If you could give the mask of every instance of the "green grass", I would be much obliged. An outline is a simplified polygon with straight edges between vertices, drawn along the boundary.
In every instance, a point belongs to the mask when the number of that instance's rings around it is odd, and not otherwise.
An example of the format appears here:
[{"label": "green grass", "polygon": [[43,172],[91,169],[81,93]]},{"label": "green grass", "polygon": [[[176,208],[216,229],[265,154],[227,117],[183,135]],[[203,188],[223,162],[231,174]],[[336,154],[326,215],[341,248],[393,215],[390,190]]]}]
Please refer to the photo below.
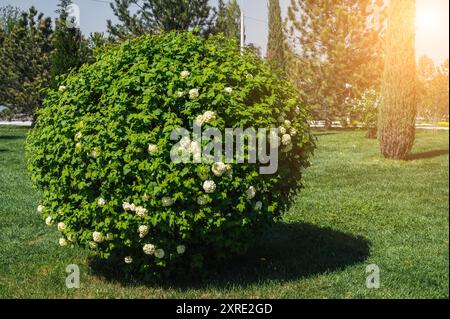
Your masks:
[{"label": "green grass", "polygon": [[[38,197],[36,191],[32,189],[26,172],[23,147],[26,128],[0,127],[0,297],[63,298],[323,298],[448,298],[449,281],[448,220],[449,187],[448,182],[448,132],[418,132],[416,145],[409,161],[389,161],[380,157],[376,141],[364,139],[364,131],[318,131],[318,148],[312,165],[305,174],[305,188],[292,208],[285,216],[284,221],[268,232],[246,256],[232,260],[226,265],[208,270],[203,280],[149,285],[127,282],[94,267],[89,267],[90,253],[80,248],[61,249],[57,244],[58,234],[53,228],[47,228],[36,211]],[[81,269],[81,289],[70,290],[65,287],[66,267],[70,264],[79,264]],[[366,289],[366,267],[371,263],[380,267],[381,289]]]}]

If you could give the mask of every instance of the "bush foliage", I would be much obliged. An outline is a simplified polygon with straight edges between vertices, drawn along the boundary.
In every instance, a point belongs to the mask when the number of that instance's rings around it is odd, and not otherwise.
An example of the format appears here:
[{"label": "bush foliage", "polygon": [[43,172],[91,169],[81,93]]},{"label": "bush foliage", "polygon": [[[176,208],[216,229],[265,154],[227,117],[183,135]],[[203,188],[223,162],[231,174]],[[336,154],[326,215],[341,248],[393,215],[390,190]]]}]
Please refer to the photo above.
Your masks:
[{"label": "bush foliage", "polygon": [[[301,184],[302,169],[308,166],[308,159],[314,149],[314,141],[309,130],[307,110],[298,100],[291,86],[285,81],[272,74],[266,63],[250,53],[240,54],[236,42],[219,36],[204,39],[189,33],[164,33],[157,36],[147,36],[131,40],[100,55],[96,62],[70,74],[58,90],[49,91],[43,106],[38,112],[37,121],[27,140],[28,162],[32,180],[42,193],[42,202],[38,208],[47,224],[57,226],[62,235],[59,244],[63,246],[79,244],[97,252],[99,256],[116,262],[127,271],[135,271],[151,275],[176,269],[200,268],[210,258],[221,258],[244,252],[258,233],[275,221],[288,206]],[[258,128],[281,127],[282,140],[287,143],[279,153],[279,170],[273,175],[259,175],[260,164],[178,163],[171,161],[170,152],[175,143],[169,138],[173,129],[182,127],[192,129],[193,121],[203,114],[210,114],[203,127],[230,128]]]}]

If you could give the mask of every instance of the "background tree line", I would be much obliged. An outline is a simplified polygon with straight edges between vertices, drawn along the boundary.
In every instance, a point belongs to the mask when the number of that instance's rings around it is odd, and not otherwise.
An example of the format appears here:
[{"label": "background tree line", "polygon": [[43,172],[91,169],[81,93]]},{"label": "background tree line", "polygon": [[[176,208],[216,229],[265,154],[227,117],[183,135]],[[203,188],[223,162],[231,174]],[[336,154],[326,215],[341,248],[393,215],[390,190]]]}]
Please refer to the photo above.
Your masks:
[{"label": "background tree line", "polygon": [[71,0],[59,0],[57,12],[58,16],[55,22],[32,6],[27,12],[12,6],[0,7],[0,105],[6,106],[15,117],[28,117],[33,115],[35,110],[41,103],[48,88],[57,88],[61,77],[68,72],[94,60],[95,52],[124,39],[145,34],[155,34],[161,31],[180,30],[190,30],[202,35],[221,33],[228,37],[240,37],[240,9],[236,0],[219,1],[217,8],[212,8],[206,0],[115,0],[109,5],[120,22],[114,25],[107,20],[108,34],[92,33],[87,37],[83,35],[70,14]]},{"label": "background tree line", "polygon": [[[372,131],[371,136],[376,136],[376,124],[381,123],[383,137],[393,136],[392,131],[412,132],[417,111],[420,116],[437,121],[448,116],[448,61],[438,67],[428,58],[422,57],[416,66],[415,58],[413,21],[415,0],[399,0],[388,5],[384,0],[291,0],[286,18],[283,22],[279,0],[268,0],[268,41],[266,57],[273,67],[273,71],[290,80],[301,98],[310,109],[314,119],[324,121],[326,127],[331,127],[334,121],[338,121],[343,127],[361,122]],[[54,23],[33,7],[24,12],[12,7],[0,8],[0,105],[8,105],[15,114],[31,115],[40,104],[47,88],[56,88],[61,76],[85,63],[93,61],[96,51],[131,37],[174,30],[191,30],[203,36],[220,33],[228,37],[240,38],[240,8],[236,0],[219,0],[217,7],[211,7],[209,0],[111,0],[110,6],[119,23],[107,22],[108,35],[95,33],[86,38],[78,28],[70,28],[68,9],[72,0],[60,0],[56,11],[59,15]],[[403,153],[411,147],[414,133],[401,137],[407,140]],[[409,97],[396,106],[400,91],[411,93]],[[247,46],[259,55],[259,49],[253,45]],[[396,85],[402,82],[408,83],[403,87]],[[396,129],[394,123],[400,123]]]},{"label": "background tree line", "polygon": [[[374,91],[380,96],[385,65],[386,47],[387,7],[385,1],[373,0],[291,0],[287,18],[283,23],[278,0],[269,0],[269,39],[267,51],[267,58],[290,78],[302,98],[311,109],[314,119],[323,120],[328,128],[335,121],[339,121],[341,125],[346,126],[367,117],[354,105],[363,103],[362,98],[372,96]],[[425,56],[418,61],[419,101],[419,115],[434,120],[448,117],[448,61],[439,66],[434,66],[433,61]],[[398,61],[399,67],[405,67],[404,61]],[[366,102],[373,105],[373,97]],[[374,113],[378,109],[369,107]],[[400,17],[402,12],[395,11]]]},{"label": "background tree line", "polygon": [[444,119],[448,121],[449,111],[449,59],[445,60],[442,64],[436,66],[432,59],[426,56],[420,56],[418,64],[419,96],[418,109],[418,116],[423,118],[435,124]]}]

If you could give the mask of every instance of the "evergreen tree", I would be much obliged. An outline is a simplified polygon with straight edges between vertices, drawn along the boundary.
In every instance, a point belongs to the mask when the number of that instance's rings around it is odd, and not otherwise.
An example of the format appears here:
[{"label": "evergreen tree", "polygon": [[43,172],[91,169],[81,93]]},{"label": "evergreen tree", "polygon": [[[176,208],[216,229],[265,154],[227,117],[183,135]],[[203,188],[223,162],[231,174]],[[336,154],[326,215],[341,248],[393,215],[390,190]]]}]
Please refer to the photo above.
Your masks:
[{"label": "evergreen tree", "polygon": [[416,74],[415,47],[415,0],[398,0],[389,2],[388,13],[388,23],[386,33],[385,64],[382,88],[382,102],[379,121],[379,139],[381,152],[387,159],[404,159],[410,151],[413,145],[415,137],[415,122],[417,103],[417,94],[416,89],[417,85]]},{"label": "evergreen tree", "polygon": [[4,7],[0,7],[0,32],[7,33],[11,31],[15,25],[17,25],[20,19],[22,12],[19,8],[8,5]]},{"label": "evergreen tree", "polygon": [[35,109],[40,105],[43,98],[43,89],[49,86],[51,64],[49,58],[51,47],[50,39],[52,34],[51,22],[50,18],[45,18],[41,12],[39,15],[35,8],[31,7],[28,12],[24,12],[20,18],[19,22],[7,33],[0,48],[0,55],[2,62],[0,65],[0,95],[2,102],[12,110],[15,114],[26,115],[32,115]]},{"label": "evergreen tree", "polygon": [[[19,8],[8,5],[4,7],[0,7],[0,47],[2,44],[6,37],[19,23],[22,12]],[[2,60],[0,55],[0,61]],[[1,106],[1,99],[0,104]]]},{"label": "evergreen tree", "polygon": [[109,33],[115,37],[124,38],[129,35],[138,36],[149,33],[154,34],[160,31],[181,30],[188,30],[199,29],[201,34],[206,34],[210,32],[212,28],[215,14],[208,3],[208,0],[115,0],[110,6],[120,22],[120,23],[114,26],[110,20],[107,21]]},{"label": "evergreen tree", "polygon": [[[8,5],[4,7],[0,7],[0,48],[3,44],[3,42],[8,35],[20,22],[21,17],[23,12],[19,8]],[[0,95],[0,106],[2,103],[2,98]],[[0,61],[3,61],[2,57],[0,55]],[[3,74],[0,74],[0,78],[1,78]],[[2,52],[0,49],[0,54]]]},{"label": "evergreen tree", "polygon": [[267,50],[267,58],[274,66],[280,70],[284,71],[286,66],[285,55],[285,38],[283,25],[282,21],[280,5],[278,0],[269,0],[269,30]]},{"label": "evergreen tree", "polygon": [[92,33],[91,33],[88,40],[88,44],[89,48],[91,51],[92,58],[99,54],[103,53],[104,52],[119,42],[114,40],[114,38],[110,36],[106,36],[104,33],[98,32],[94,32]]},{"label": "evergreen tree", "polygon": [[230,0],[226,5],[223,0],[219,0],[216,20],[214,29],[214,33],[223,33],[227,37],[234,37],[238,40],[240,37],[240,20],[241,10],[236,0]]},{"label": "evergreen tree", "polygon": [[292,0],[288,10],[288,18],[289,42],[292,46],[291,50],[287,51],[289,64],[289,76],[305,101],[312,108],[314,119],[323,119],[329,128],[333,120],[340,119],[344,125],[352,107],[349,102],[352,98],[358,97],[369,87],[379,87],[381,80],[383,67],[382,54],[382,34],[385,19],[383,1],[373,0]]},{"label": "evergreen tree", "polygon": [[[18,8],[9,5],[4,7],[0,7],[0,59],[1,63],[5,63],[7,57],[3,57],[2,55],[4,51],[3,48],[3,44],[6,38],[12,31],[20,22],[22,11]],[[1,94],[5,94],[6,89],[5,86],[7,83],[6,73],[0,71],[0,105],[6,104],[7,97]]]},{"label": "evergreen tree", "polygon": [[253,43],[250,43],[245,46],[258,57],[262,58],[262,51],[261,47]]},{"label": "evergreen tree", "polygon": [[55,22],[55,28],[52,43],[52,47],[53,49],[51,54],[52,70],[52,78],[55,86],[58,85],[56,77],[69,72],[72,68],[78,68],[89,60],[90,54],[87,41],[83,36],[79,28],[76,27],[77,21],[74,21],[73,17],[69,16],[69,10],[72,0],[60,0],[58,5],[59,9],[56,11],[59,15]]}]

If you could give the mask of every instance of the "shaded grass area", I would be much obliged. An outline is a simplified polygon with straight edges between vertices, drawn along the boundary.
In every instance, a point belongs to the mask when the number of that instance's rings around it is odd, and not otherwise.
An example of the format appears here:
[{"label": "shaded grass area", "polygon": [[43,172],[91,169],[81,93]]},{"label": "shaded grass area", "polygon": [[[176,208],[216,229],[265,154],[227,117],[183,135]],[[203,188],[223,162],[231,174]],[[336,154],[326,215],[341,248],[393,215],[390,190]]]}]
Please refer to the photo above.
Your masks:
[{"label": "shaded grass area", "polygon": [[[161,284],[142,284],[121,278],[108,268],[95,263],[90,252],[79,248],[62,249],[57,245],[58,233],[45,225],[36,211],[38,194],[31,188],[25,166],[23,144],[27,129],[16,127],[0,127],[0,297],[63,298],[320,298],[448,298],[448,132],[418,132],[416,145],[408,161],[388,161],[380,157],[376,140],[365,139],[363,131],[316,131],[318,138],[318,148],[312,165],[305,174],[305,188],[290,211],[286,213],[283,221],[264,235],[247,255],[232,259],[228,263],[212,267],[197,280],[167,281]],[[78,264],[81,270],[81,289],[70,290],[65,287],[66,267],[70,264]],[[381,289],[366,289],[366,267],[369,263],[379,265]]]}]

